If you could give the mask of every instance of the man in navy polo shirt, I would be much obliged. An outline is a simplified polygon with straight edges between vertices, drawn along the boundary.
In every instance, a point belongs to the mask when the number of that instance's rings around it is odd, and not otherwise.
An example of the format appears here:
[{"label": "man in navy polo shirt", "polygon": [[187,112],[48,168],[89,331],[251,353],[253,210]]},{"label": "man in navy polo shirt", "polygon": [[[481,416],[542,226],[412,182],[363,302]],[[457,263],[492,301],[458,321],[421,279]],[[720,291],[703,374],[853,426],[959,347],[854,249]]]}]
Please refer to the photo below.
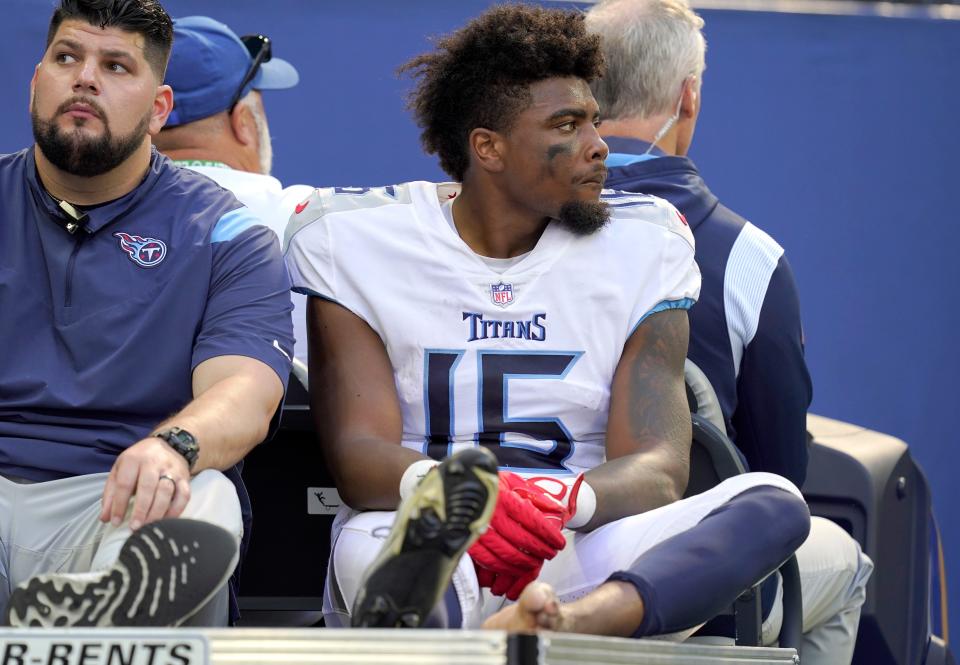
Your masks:
[{"label": "man in navy polo shirt", "polygon": [[243,528],[238,462],[265,437],[283,394],[292,350],[289,285],[275,236],[232,196],[201,175],[173,166],[151,143],[172,109],[172,91],[162,83],[172,37],[171,19],[156,0],[62,0],[51,21],[46,49],[32,79],[30,109],[36,145],[0,159],[0,340],[6,350],[0,355],[0,578],[0,605],[13,625],[176,625],[185,621],[225,623],[226,581],[233,569]]},{"label": "man in navy polo shirt", "polygon": [[[595,5],[587,15],[588,29],[600,35],[608,67],[606,76],[591,85],[604,117],[599,131],[609,147],[607,188],[657,195],[671,202],[687,219],[696,241],[695,256],[703,277],[699,302],[690,311],[689,357],[704,371],[717,393],[728,433],[745,455],[752,470],[777,473],[802,486],[807,466],[806,411],[811,399],[811,381],[804,360],[798,296],[793,274],[780,246],[769,235],[718,202],[687,155],[700,109],[700,84],[705,65],[705,41],[701,32],[703,21],[683,0],[608,0]],[[865,586],[873,567],[856,542],[834,523],[814,517],[808,539],[797,552],[803,590],[804,640],[799,653],[804,663],[850,663]],[[773,635],[769,612],[763,636]],[[766,609],[774,605],[772,595],[764,603]]]}]

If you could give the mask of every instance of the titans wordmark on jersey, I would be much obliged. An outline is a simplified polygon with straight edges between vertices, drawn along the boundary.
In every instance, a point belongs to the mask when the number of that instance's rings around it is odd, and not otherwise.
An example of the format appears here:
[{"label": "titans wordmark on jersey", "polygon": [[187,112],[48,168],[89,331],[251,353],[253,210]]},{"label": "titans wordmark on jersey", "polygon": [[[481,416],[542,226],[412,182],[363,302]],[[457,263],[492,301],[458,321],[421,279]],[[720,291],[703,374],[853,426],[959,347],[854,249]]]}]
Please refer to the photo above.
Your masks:
[{"label": "titans wordmark on jersey", "polygon": [[578,473],[602,463],[611,381],[626,340],[647,315],[662,309],[691,307],[699,292],[700,276],[694,260],[693,238],[684,220],[670,204],[654,197],[606,191],[603,197],[613,210],[611,223],[593,235],[580,238],[551,222],[530,254],[501,273],[492,269],[463,242],[442,212],[441,202],[455,195],[459,185],[416,182],[391,187],[318,189],[292,218],[287,230],[286,257],[295,290],[338,302],[366,321],[382,339],[392,363],[402,411],[403,445],[440,458],[462,447],[485,445],[495,452],[502,468],[540,475]]}]

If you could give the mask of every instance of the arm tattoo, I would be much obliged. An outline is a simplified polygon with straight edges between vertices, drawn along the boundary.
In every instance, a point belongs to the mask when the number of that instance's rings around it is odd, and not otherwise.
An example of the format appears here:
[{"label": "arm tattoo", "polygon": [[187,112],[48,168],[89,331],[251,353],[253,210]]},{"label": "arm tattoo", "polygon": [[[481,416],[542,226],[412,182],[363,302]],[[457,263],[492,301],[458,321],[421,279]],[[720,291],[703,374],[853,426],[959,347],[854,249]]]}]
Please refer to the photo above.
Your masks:
[{"label": "arm tattoo", "polygon": [[629,515],[635,515],[661,506],[680,498],[687,481],[691,438],[690,417],[684,389],[683,368],[688,339],[688,325],[686,311],[669,310],[652,315],[638,328],[628,342],[614,380],[607,434],[607,461],[587,472],[587,478],[597,494],[597,512],[587,527],[591,529]]},{"label": "arm tattoo", "polygon": [[636,330],[644,349],[629,369],[629,393],[631,404],[629,411],[629,427],[634,440],[658,439],[688,447],[690,436],[690,419],[683,386],[683,365],[687,350],[689,327],[686,312],[681,310],[669,310],[652,316]]}]

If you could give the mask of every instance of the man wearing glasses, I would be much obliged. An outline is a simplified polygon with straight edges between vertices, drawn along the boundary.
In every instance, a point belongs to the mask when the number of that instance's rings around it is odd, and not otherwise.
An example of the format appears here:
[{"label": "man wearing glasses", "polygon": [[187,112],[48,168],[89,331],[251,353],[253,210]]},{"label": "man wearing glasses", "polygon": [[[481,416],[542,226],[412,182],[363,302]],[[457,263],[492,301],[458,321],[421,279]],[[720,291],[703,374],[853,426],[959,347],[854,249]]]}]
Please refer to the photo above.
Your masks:
[{"label": "man wearing glasses", "polygon": [[[155,140],[157,148],[180,165],[202,173],[233,193],[282,239],[285,226],[296,206],[310,195],[312,187],[298,184],[285,188],[271,175],[272,152],[268,125],[260,91],[292,88],[299,82],[299,74],[291,64],[273,56],[270,38],[260,35],[237,36],[229,27],[209,17],[192,16],[174,19],[174,43],[165,81],[174,90],[174,107],[164,128]],[[293,293],[295,356],[306,363],[305,296]]]},{"label": "man wearing glasses", "polygon": [[283,394],[293,348],[288,279],[274,234],[231,194],[196,173],[175,166],[151,145],[174,105],[171,90],[163,81],[173,35],[172,21],[157,0],[59,0],[30,85],[30,109],[35,145],[0,158],[0,479],[0,611],[12,626],[130,626],[221,625],[227,622],[227,580],[237,562],[245,495],[237,464],[267,433]]}]

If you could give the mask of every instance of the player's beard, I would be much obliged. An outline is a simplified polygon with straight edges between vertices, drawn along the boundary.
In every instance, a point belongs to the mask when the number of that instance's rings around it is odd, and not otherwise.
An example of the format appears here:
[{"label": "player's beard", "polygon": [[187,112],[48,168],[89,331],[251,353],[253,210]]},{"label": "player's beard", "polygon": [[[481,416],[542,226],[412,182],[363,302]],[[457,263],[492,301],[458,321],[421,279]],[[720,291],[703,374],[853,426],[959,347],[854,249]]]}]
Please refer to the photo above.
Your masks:
[{"label": "player's beard", "polygon": [[557,217],[559,223],[574,234],[580,236],[586,236],[594,233],[602,228],[610,221],[610,209],[607,203],[596,201],[571,201],[563,204]]},{"label": "player's beard", "polygon": [[[88,99],[72,98],[63,103],[48,121],[40,118],[35,105],[31,112],[31,119],[34,138],[44,156],[56,167],[62,171],[79,177],[94,177],[109,172],[124,162],[142,143],[147,133],[151,116],[149,111],[133,130],[125,136],[114,137],[103,110]],[[69,106],[78,102],[88,104],[97,111],[104,126],[102,136],[92,138],[78,127],[72,131],[62,131],[54,119],[67,111]]]}]

